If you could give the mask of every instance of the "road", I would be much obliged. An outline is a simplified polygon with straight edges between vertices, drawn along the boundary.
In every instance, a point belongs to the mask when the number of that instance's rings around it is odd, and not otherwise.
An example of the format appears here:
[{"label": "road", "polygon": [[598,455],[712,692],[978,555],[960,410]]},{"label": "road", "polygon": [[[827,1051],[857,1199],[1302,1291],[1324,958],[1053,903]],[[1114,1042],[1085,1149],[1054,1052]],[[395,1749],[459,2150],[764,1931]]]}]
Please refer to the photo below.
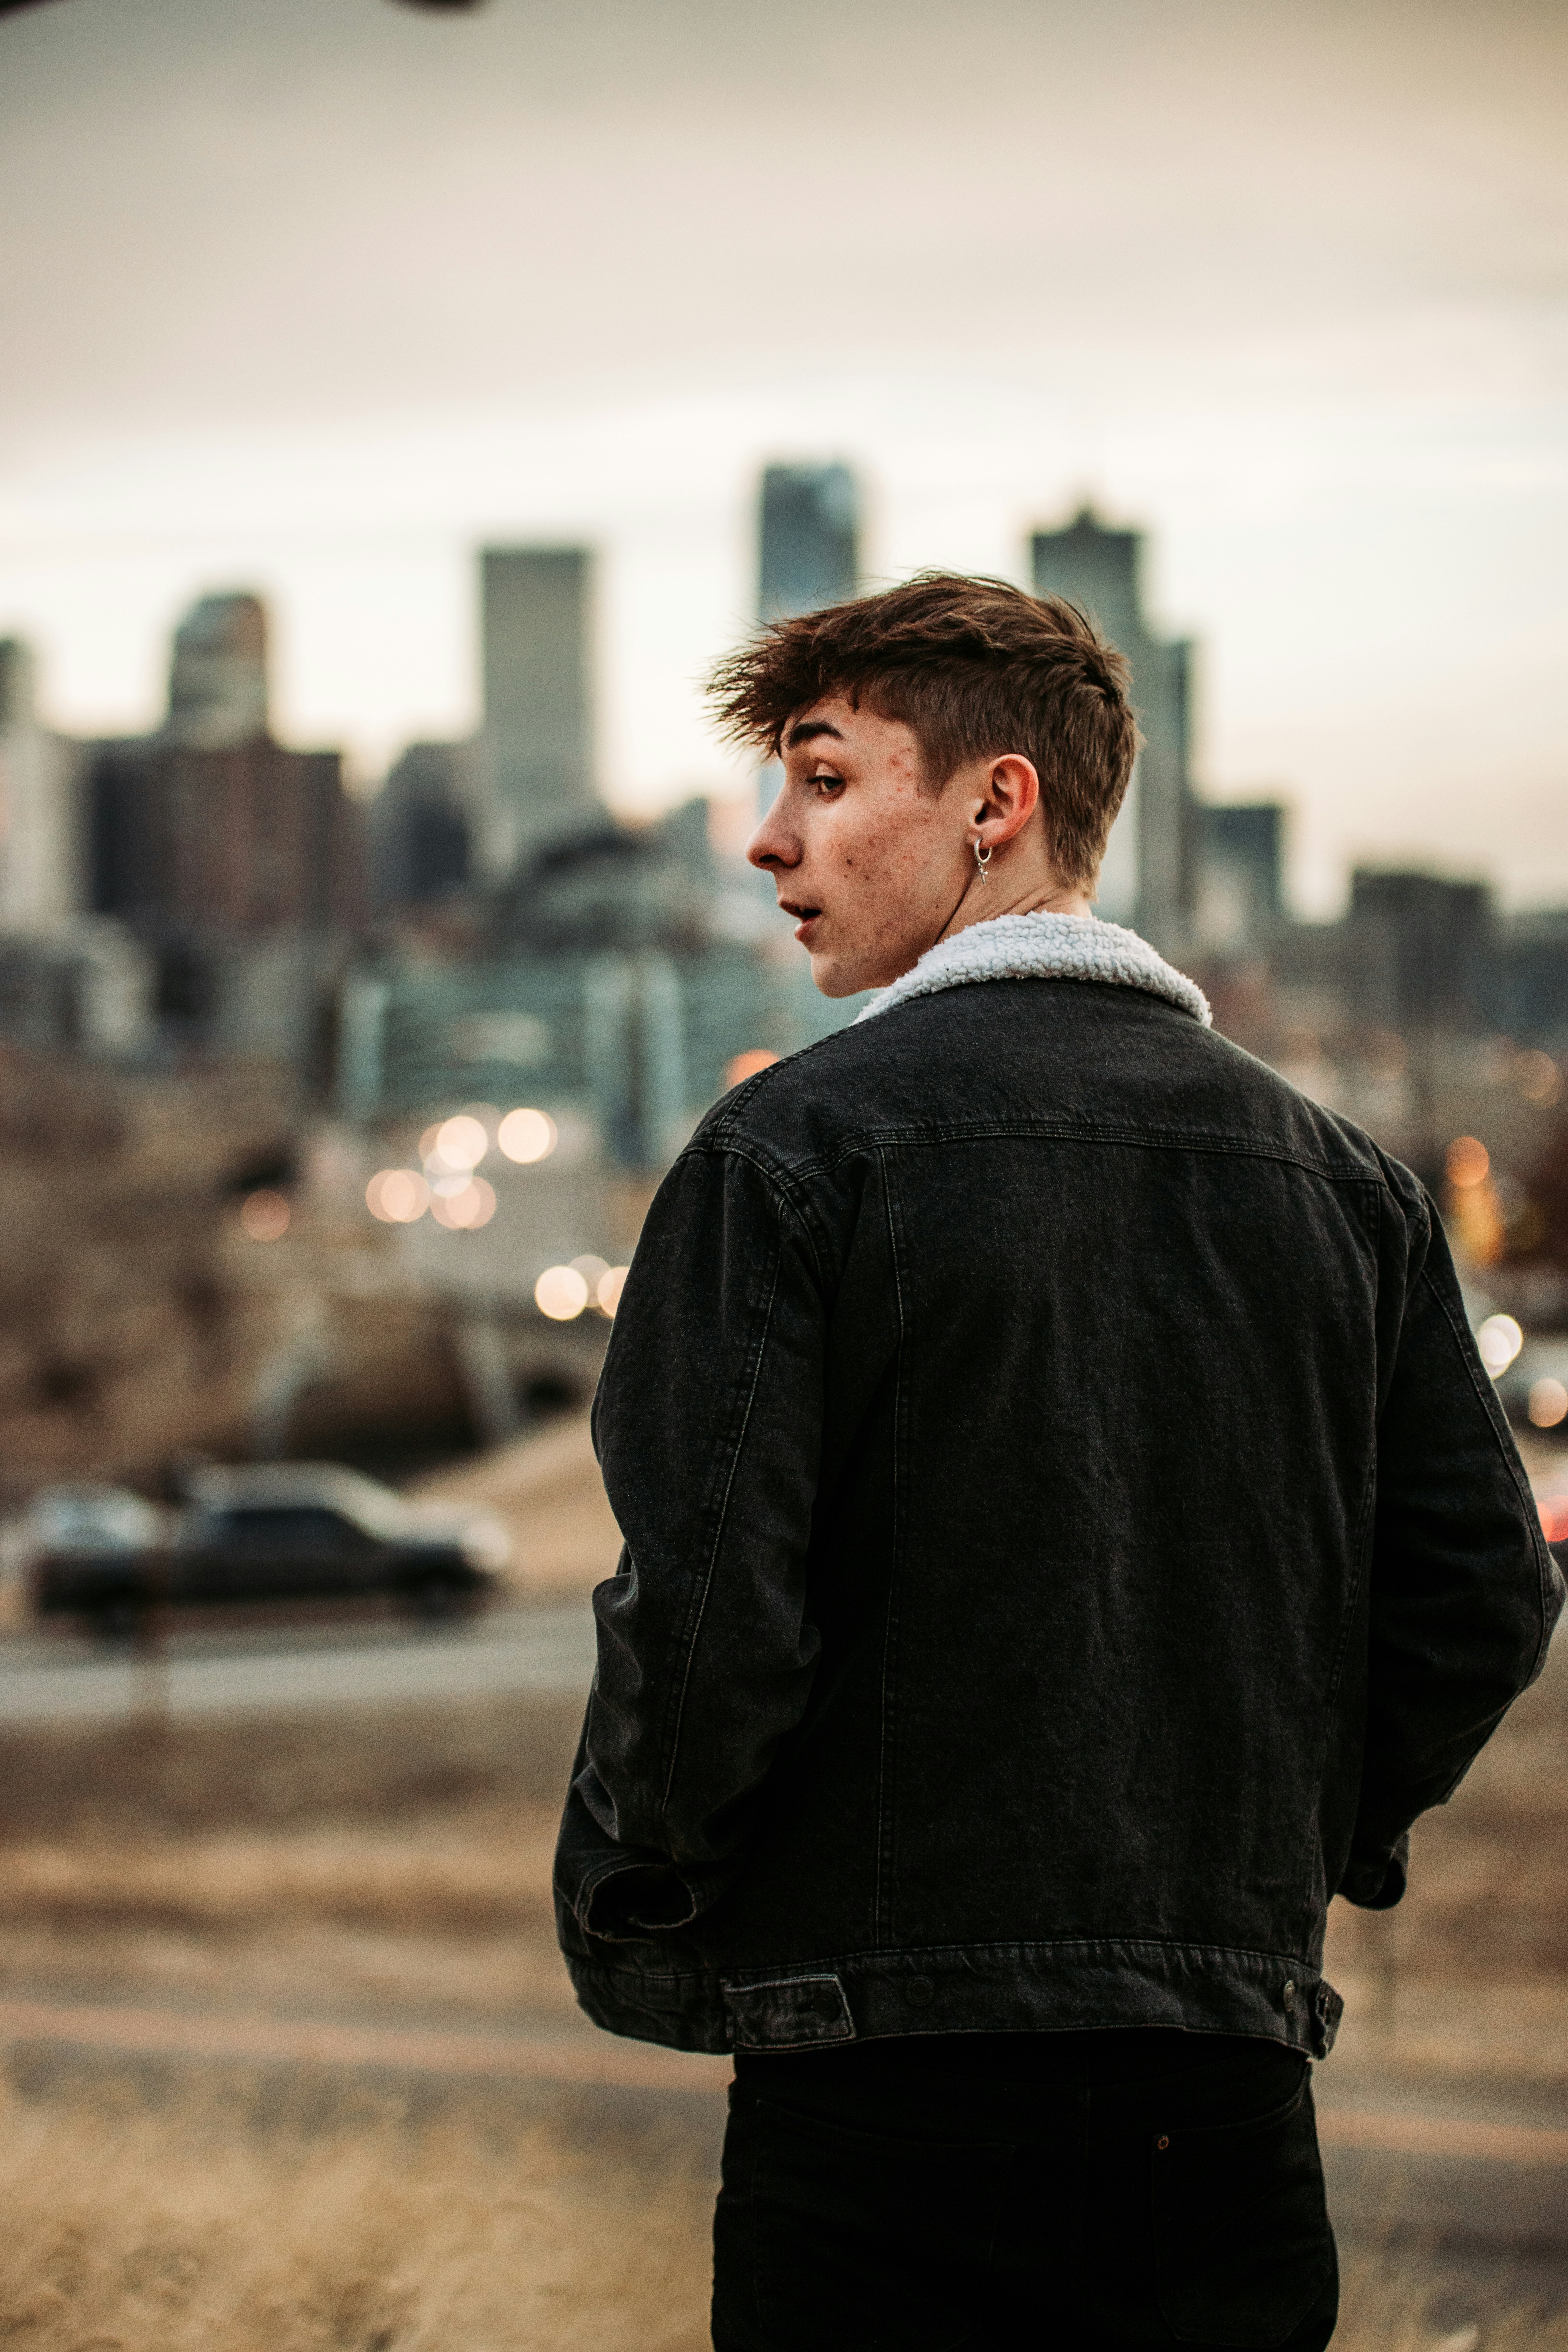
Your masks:
[{"label": "road", "polygon": [[178,1718],[414,1703],[517,1692],[585,1691],[594,1664],[594,1622],[586,1601],[567,1606],[499,1609],[458,1626],[433,1630],[384,1622],[318,1627],[282,1626],[263,1631],[184,1631],[172,1638],[161,1661],[95,1651],[70,1637],[21,1635],[0,1643],[0,1727],[89,1720],[117,1720],[155,1711]]}]

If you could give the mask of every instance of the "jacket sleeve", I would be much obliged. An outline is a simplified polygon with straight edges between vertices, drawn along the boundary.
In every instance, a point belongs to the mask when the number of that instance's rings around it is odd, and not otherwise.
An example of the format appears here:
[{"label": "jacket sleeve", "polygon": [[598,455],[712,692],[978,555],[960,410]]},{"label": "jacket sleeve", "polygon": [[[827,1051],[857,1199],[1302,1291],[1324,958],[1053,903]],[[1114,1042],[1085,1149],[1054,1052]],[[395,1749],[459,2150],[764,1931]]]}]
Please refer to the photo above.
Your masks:
[{"label": "jacket sleeve", "polygon": [[608,1496],[626,1543],[617,1576],[595,1591],[598,1664],[557,1858],[557,1890],[584,1932],[615,1937],[683,1925],[714,1902],[742,1861],[771,1759],[807,1706],[819,1645],[806,1606],[805,1570],[816,1486],[823,1395],[824,1308],[816,1260],[805,1231],[774,1180],[746,1157],[698,1140],[668,1175],[651,1207],[620,1304],[594,1412],[595,1439]]},{"label": "jacket sleeve", "polygon": [[1389,1908],[1405,1892],[1410,1825],[1422,1811],[1447,1800],[1511,1703],[1540,1672],[1563,1593],[1515,1445],[1469,1332],[1446,1238],[1433,1213],[1427,1226],[1418,1226],[1402,1327],[1380,1423],[1369,1607],[1368,1705],[1362,1785],[1350,1858],[1339,1892],[1367,1908]]}]

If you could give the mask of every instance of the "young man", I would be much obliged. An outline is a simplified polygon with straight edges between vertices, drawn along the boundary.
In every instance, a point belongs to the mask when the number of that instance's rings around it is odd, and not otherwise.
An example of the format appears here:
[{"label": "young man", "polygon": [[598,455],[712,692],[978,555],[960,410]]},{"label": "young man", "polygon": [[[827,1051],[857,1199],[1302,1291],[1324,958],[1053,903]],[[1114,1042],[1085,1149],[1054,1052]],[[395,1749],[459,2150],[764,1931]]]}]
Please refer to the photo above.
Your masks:
[{"label": "young man", "polygon": [[734,735],[784,761],[784,785],[752,844],[827,994],[884,989],[851,1027],[747,1081],[710,1112],[658,1194],[625,1288],[595,1409],[595,1442],[626,1551],[596,1598],[600,1661],[558,1853],[561,1934],[583,2006],[610,2031],[735,2057],[717,2230],[714,2342],[724,2352],[1204,2346],[1319,2352],[1333,2332],[1337,2291],[1308,2079],[1342,2008],[1320,1970],[1329,1897],[1384,1907],[1403,1893],[1409,1824],[1450,1790],[1542,1658],[1562,1593],[1513,1445],[1469,1338],[1442,1233],[1421,1186],[1364,1136],[1214,1034],[1200,991],[1089,903],[1137,743],[1123,662],[1070,606],[994,582],[936,577],[771,628],[718,674],[719,708]]}]

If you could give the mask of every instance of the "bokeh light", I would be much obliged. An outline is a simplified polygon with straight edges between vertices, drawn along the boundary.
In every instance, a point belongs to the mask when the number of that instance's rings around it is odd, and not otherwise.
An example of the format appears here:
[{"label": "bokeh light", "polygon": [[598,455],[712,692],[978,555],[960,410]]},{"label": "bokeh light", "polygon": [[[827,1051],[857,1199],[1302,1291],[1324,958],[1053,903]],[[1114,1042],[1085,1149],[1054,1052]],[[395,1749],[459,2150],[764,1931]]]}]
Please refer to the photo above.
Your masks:
[{"label": "bokeh light", "polygon": [[1543,1533],[1548,1542],[1554,1543],[1568,1540],[1568,1495],[1558,1495],[1542,1499],[1538,1506]]},{"label": "bokeh light", "polygon": [[449,1231],[475,1232],[489,1222],[495,1212],[497,1196],[489,1183],[481,1178],[472,1177],[457,1192],[448,1194],[444,1189],[435,1190],[430,1203],[431,1213],[435,1221]]},{"label": "bokeh light", "polygon": [[531,1164],[549,1157],[555,1148],[559,1135],[554,1121],[547,1113],[533,1108],[518,1108],[500,1120],[497,1139],[503,1155],[518,1164]]},{"label": "bokeh light", "polygon": [[1462,1135],[1454,1139],[1447,1147],[1446,1157],[1447,1173],[1451,1183],[1458,1188],[1466,1189],[1485,1181],[1490,1167],[1489,1154],[1485,1145],[1474,1136]]},{"label": "bokeh light", "polygon": [[616,1313],[629,1268],[624,1265],[609,1267],[600,1279],[595,1290],[595,1302],[602,1313],[612,1319]]},{"label": "bokeh light", "polygon": [[541,1312],[552,1319],[562,1321],[574,1319],[583,1313],[589,1302],[589,1286],[582,1273],[570,1264],[548,1267],[538,1278],[534,1291],[535,1302]]},{"label": "bokeh light", "polygon": [[1519,1092],[1527,1099],[1542,1107],[1554,1103],[1563,1093],[1563,1077],[1558,1064],[1546,1052],[1531,1048],[1519,1053],[1513,1066],[1514,1082]]},{"label": "bokeh light", "polygon": [[244,1201],[239,1212],[239,1222],[244,1232],[251,1239],[261,1242],[276,1241],[286,1233],[291,1221],[289,1202],[279,1192],[268,1188],[251,1192]]},{"label": "bokeh light", "polygon": [[731,1087],[740,1085],[747,1078],[778,1063],[781,1057],[776,1052],[766,1048],[753,1048],[738,1053],[730,1059],[725,1067],[725,1087]]},{"label": "bokeh light", "polygon": [[1529,1419],[1538,1428],[1554,1428],[1568,1417],[1568,1386],[1555,1378],[1547,1377],[1534,1381],[1530,1390],[1528,1404]]},{"label": "bokeh light", "polygon": [[424,1177],[404,1168],[381,1170],[370,1179],[366,1188],[365,1202],[372,1213],[384,1223],[405,1223],[416,1222],[430,1205],[431,1191]]},{"label": "bokeh light", "polygon": [[1480,1325],[1477,1337],[1479,1352],[1486,1369],[1495,1378],[1513,1362],[1523,1344],[1523,1335],[1521,1326],[1512,1317],[1500,1313],[1488,1317]]},{"label": "bokeh light", "polygon": [[472,1170],[484,1157],[489,1146],[486,1128],[480,1119],[468,1113],[461,1113],[444,1121],[436,1133],[435,1150],[451,1170],[457,1171]]}]

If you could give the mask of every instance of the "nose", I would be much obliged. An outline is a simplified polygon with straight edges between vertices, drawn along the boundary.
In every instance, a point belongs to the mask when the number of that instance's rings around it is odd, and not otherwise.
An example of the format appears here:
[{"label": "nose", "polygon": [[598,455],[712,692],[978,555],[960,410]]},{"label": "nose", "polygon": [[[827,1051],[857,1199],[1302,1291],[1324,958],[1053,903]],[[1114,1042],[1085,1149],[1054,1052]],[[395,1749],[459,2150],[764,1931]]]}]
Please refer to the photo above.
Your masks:
[{"label": "nose", "polygon": [[747,845],[745,855],[748,862],[763,871],[791,870],[801,862],[802,848],[798,838],[783,816],[784,795],[781,790]]}]

